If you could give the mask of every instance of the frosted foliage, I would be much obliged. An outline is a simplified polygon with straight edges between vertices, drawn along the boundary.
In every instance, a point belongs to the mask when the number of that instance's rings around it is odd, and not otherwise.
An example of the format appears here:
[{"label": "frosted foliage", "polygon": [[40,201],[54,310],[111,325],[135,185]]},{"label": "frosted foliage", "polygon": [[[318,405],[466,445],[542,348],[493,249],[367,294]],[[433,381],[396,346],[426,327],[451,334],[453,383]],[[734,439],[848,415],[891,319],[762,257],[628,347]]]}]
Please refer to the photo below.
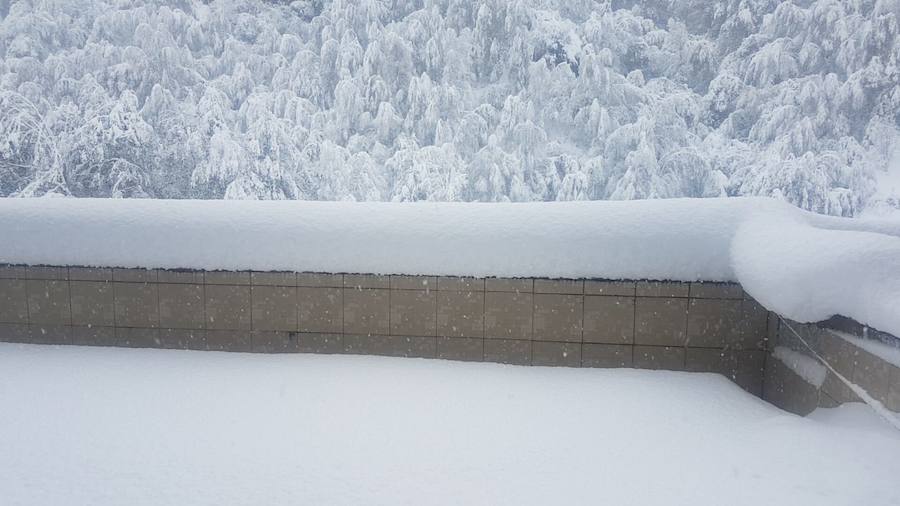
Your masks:
[{"label": "frosted foliage", "polygon": [[721,0],[625,0],[603,1],[539,0],[320,0],[288,1],[15,0],[0,3],[0,196],[57,196],[345,200],[526,201],[632,199],[750,195],[776,196],[810,211],[851,216],[871,207],[900,207],[900,194],[879,188],[882,175],[900,171],[900,42],[900,0]]}]

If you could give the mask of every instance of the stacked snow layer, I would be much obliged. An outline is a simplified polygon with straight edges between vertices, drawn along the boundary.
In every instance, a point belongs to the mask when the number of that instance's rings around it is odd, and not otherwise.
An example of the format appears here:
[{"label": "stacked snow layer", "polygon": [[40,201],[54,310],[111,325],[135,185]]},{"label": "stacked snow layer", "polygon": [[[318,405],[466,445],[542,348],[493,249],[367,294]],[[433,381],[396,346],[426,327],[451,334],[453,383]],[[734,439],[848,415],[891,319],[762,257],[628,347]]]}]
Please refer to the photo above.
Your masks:
[{"label": "stacked snow layer", "polygon": [[839,313],[893,334],[900,333],[900,221],[851,220],[812,215],[772,199],[735,198],[509,204],[445,203],[360,203],[276,201],[183,201],[80,199],[0,199],[0,263],[226,270],[268,270],[477,276],[738,281],[765,306],[797,321],[818,321]]}]

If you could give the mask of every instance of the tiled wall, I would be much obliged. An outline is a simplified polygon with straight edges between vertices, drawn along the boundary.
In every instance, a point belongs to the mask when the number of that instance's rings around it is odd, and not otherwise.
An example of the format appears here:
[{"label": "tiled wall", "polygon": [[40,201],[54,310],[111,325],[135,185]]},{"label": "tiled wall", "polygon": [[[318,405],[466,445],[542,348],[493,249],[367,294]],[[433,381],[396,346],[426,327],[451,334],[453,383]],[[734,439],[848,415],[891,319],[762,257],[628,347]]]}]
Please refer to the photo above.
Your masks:
[{"label": "tiled wall", "polygon": [[[900,413],[900,368],[859,347],[834,332],[832,321],[818,324],[803,324],[786,320],[776,322],[777,328],[773,335],[772,346],[784,346],[814,358],[813,352],[830,365],[839,374],[864,390],[870,396],[892,411]],[[803,415],[807,414],[817,407],[832,407],[845,403],[863,401],[828,368],[824,382],[820,387],[810,384],[788,366],[776,358],[770,357],[766,362],[765,399],[786,410]],[[843,331],[853,330],[845,325],[841,325]],[[894,336],[884,336],[895,341]]]},{"label": "tiled wall", "polygon": [[255,272],[223,272],[0,266],[0,340],[27,342],[265,352],[308,352],[373,354],[572,367],[629,367],[722,373],[755,394],[761,395],[769,313],[734,284],[625,281],[475,278]]}]

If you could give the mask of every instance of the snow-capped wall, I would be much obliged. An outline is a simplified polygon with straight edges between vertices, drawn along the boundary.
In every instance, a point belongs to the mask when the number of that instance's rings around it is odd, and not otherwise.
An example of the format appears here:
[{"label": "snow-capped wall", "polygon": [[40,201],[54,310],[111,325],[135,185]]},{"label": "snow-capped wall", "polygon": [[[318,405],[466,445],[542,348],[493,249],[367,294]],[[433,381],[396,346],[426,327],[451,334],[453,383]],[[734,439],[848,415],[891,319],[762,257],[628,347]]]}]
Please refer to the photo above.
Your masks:
[{"label": "snow-capped wall", "polygon": [[16,264],[235,270],[336,272],[475,276],[738,281],[765,306],[797,321],[817,321],[839,313],[896,335],[900,331],[900,222],[851,220],[811,215],[772,199],[736,198],[731,199],[505,204],[417,203],[413,204],[274,201],[164,201],[148,200],[0,199],[0,263]]}]

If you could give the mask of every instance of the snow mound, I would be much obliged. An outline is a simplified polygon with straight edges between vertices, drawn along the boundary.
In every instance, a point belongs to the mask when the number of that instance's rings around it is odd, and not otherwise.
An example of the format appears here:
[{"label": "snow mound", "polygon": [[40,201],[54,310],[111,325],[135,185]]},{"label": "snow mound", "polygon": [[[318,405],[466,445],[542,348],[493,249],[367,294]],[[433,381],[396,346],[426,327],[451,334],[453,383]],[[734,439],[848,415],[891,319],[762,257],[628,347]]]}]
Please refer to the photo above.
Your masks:
[{"label": "snow mound", "polygon": [[848,229],[825,229],[814,226],[797,214],[775,221],[768,217],[752,217],[740,226],[733,241],[731,256],[736,277],[747,291],[766,307],[796,321],[815,322],[840,314],[889,333],[900,336],[900,237],[886,233],[852,230]]},{"label": "snow mound", "polygon": [[766,307],[796,321],[819,321],[838,313],[887,332],[900,335],[900,331],[900,221],[832,218],[807,213],[772,198],[731,198],[501,204],[459,203],[362,203],[283,201],[189,201],[82,199],[0,199],[0,256],[0,263],[224,270],[259,270],[520,277],[635,279],[695,281],[737,281]]}]

